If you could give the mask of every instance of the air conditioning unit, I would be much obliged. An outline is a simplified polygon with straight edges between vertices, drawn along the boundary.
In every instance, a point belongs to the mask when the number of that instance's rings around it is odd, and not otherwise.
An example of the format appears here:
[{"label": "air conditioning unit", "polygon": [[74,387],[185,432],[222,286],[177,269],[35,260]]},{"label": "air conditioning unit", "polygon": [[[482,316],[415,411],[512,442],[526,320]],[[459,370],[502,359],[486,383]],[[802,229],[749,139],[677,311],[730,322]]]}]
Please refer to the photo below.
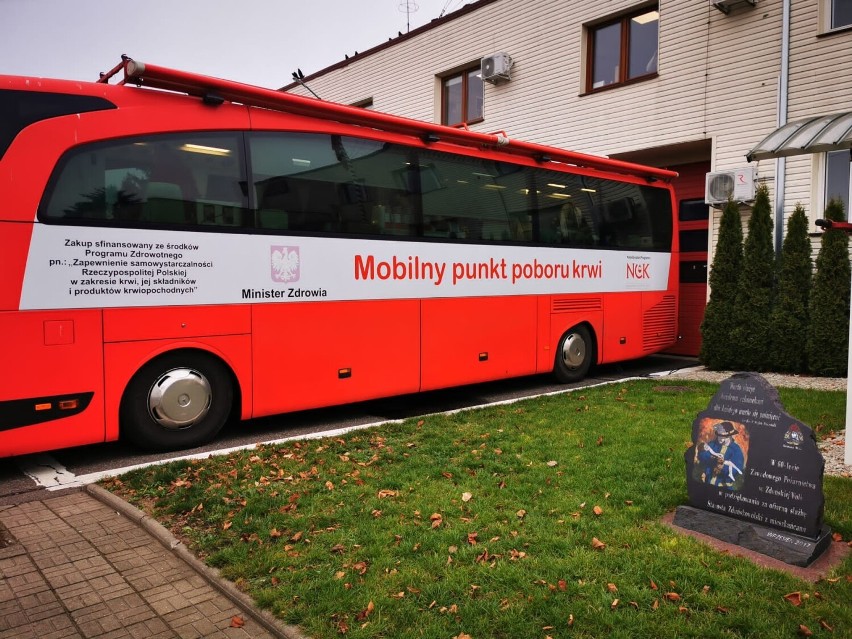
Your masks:
[{"label": "air conditioning unit", "polygon": [[707,173],[705,187],[705,203],[713,205],[725,205],[729,199],[738,202],[749,202],[755,199],[755,189],[756,171],[754,167],[745,167],[737,169]]},{"label": "air conditioning unit", "polygon": [[481,71],[482,79],[493,84],[497,84],[511,80],[510,72],[513,62],[511,56],[505,53],[497,53],[481,58]]}]

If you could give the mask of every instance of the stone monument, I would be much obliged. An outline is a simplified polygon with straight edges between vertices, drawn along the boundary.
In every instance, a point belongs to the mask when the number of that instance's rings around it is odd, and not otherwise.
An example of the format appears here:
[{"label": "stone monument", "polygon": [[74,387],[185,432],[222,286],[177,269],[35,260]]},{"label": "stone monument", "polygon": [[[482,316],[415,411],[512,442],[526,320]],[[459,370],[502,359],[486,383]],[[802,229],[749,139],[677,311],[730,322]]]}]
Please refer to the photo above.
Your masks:
[{"label": "stone monument", "polygon": [[831,544],[831,530],[823,524],[824,498],[822,488],[824,463],[811,428],[785,412],[776,390],[760,375],[753,373],[737,373],[723,382],[708,406],[693,422],[692,445],[685,454],[687,487],[690,505],[679,507],[675,513],[674,524],[765,554],[793,565],[808,566]]}]

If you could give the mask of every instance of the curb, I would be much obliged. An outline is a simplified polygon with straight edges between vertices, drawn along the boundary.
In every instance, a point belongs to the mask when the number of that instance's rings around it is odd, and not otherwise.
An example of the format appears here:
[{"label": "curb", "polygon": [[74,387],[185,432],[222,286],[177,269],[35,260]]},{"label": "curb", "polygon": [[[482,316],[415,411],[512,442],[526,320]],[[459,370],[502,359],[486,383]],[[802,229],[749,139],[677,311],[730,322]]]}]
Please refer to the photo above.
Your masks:
[{"label": "curb", "polygon": [[204,564],[179,540],[169,531],[154,519],[131,504],[95,484],[86,484],[83,489],[90,495],[147,531],[162,545],[191,567],[198,574],[234,604],[276,638],[283,639],[311,639],[307,635],[303,634],[298,627],[284,624],[268,611],[257,608],[251,598],[239,590],[229,581],[221,577],[219,571]]}]

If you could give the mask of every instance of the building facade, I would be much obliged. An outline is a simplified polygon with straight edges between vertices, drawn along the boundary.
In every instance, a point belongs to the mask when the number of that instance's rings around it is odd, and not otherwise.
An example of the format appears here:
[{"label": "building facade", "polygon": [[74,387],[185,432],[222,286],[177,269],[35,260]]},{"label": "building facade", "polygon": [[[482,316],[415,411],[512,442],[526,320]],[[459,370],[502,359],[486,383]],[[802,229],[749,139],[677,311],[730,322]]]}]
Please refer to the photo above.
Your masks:
[{"label": "building facade", "polygon": [[[323,99],[365,107],[416,119],[468,127],[481,132],[503,131],[508,137],[673,169],[682,175],[676,183],[682,223],[681,341],[675,351],[697,355],[700,323],[707,295],[706,278],[721,207],[705,205],[706,173],[724,172],[746,181],[743,214],[747,218],[750,186],[757,182],[768,185],[776,214],[776,245],[779,249],[786,218],[800,202],[812,222],[821,216],[828,197],[839,196],[849,205],[851,138],[812,149],[786,145],[746,156],[779,126],[809,118],[852,111],[852,0],[660,0],[656,2],[536,0],[479,0],[409,33],[398,36],[304,78],[304,83]],[[304,85],[295,82],[283,89],[310,96]]]}]

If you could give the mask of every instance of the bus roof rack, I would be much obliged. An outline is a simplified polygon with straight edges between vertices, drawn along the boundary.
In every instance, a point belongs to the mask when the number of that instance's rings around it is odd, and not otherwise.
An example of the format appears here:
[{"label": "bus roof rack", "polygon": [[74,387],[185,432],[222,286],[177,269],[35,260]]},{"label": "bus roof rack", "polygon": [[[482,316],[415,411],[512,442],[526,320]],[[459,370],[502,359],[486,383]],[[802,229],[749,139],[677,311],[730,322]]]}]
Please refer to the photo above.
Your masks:
[{"label": "bus roof rack", "polygon": [[98,82],[106,83],[123,69],[124,77],[118,84],[128,84],[172,91],[198,97],[211,104],[219,104],[222,100],[306,116],[322,116],[342,123],[371,127],[391,132],[419,137],[427,143],[441,141],[466,146],[491,148],[543,162],[555,161],[576,166],[635,175],[652,181],[660,179],[668,182],[679,175],[674,171],[559,149],[555,147],[510,139],[503,133],[483,133],[411,119],[242,83],[140,62],[122,53],[120,63],[108,72],[101,74]]}]

